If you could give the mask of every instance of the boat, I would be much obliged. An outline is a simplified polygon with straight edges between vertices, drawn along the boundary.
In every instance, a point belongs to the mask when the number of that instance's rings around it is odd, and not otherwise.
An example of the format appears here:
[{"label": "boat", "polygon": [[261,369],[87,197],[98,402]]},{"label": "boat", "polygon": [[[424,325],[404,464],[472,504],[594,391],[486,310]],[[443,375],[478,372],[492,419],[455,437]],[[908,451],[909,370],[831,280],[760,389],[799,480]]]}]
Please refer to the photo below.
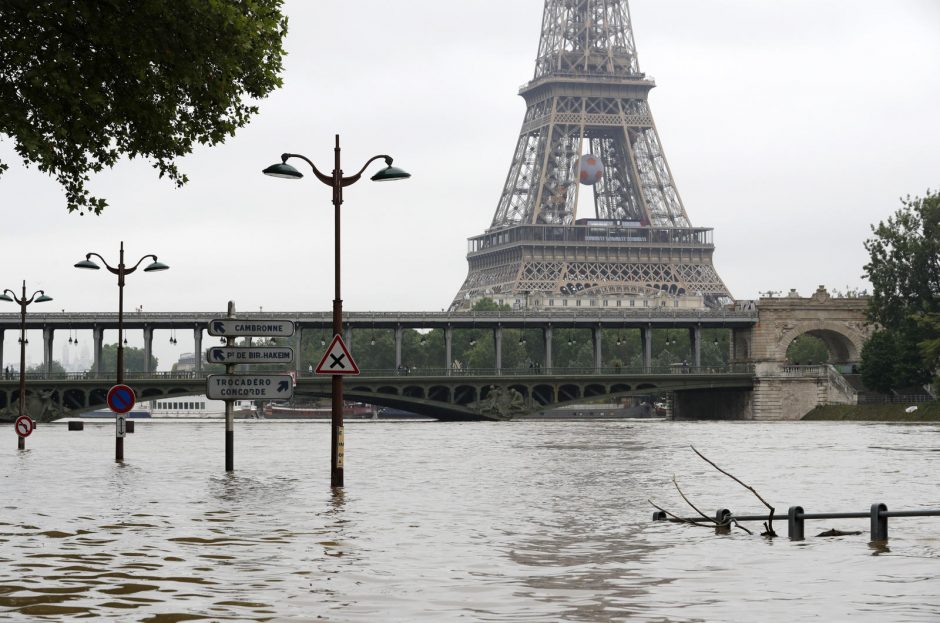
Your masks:
[{"label": "boat", "polygon": [[[263,419],[320,419],[329,420],[332,416],[332,410],[330,406],[291,406],[267,403],[262,410]],[[347,419],[375,419],[376,411],[372,406],[359,403],[344,403],[343,416]]]},{"label": "boat", "polygon": [[377,413],[378,419],[409,419],[413,418],[426,419],[433,419],[426,416],[409,411],[401,409],[389,407],[384,407],[379,409]]},{"label": "boat", "polygon": [[[82,413],[78,416],[84,418],[115,418],[116,413],[108,409],[100,409],[95,411]],[[141,419],[142,418],[151,418],[153,413],[149,410],[133,410],[123,414],[125,418]]]},{"label": "boat", "polygon": [[533,419],[647,419],[663,417],[658,410],[647,402],[643,402],[630,406],[623,404],[597,404],[567,405],[545,410],[529,417]]}]

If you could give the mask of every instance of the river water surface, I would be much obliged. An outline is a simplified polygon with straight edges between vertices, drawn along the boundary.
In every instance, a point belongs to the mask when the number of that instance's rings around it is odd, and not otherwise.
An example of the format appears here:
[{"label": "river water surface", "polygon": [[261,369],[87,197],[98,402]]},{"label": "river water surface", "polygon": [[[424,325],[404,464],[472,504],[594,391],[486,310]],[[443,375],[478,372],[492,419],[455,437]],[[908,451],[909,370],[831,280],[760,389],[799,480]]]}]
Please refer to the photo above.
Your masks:
[{"label": "river water surface", "polygon": [[[321,422],[238,421],[235,436],[235,473],[224,473],[224,422],[137,421],[137,432],[125,440],[125,464],[114,464],[113,424],[100,422],[73,433],[60,424],[42,424],[19,453],[11,424],[0,433],[0,620],[21,621],[527,621],[845,621],[940,621],[940,518],[892,518],[887,547],[869,544],[868,520],[807,521],[805,542],[786,539],[786,507],[799,504],[808,512],[866,511],[874,501],[893,509],[940,508],[940,426],[816,423],[685,423],[639,421],[471,423],[401,422],[347,422],[345,490],[334,495],[329,488],[329,425]],[[710,515],[723,506],[743,515],[764,512],[758,499],[694,455],[690,444],[749,484],[778,509],[777,539],[653,521],[649,498],[680,515],[693,515],[672,485],[673,474],[690,500]],[[831,538],[814,537],[830,527],[863,534]]]}]

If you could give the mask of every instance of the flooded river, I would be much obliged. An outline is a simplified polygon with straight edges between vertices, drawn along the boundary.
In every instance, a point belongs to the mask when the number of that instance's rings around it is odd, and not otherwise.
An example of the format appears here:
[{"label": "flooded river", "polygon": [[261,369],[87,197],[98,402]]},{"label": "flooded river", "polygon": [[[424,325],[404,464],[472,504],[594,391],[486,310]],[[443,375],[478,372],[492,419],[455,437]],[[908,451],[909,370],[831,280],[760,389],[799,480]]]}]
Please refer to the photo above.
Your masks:
[{"label": "flooded river", "polygon": [[[869,545],[868,520],[808,521],[805,542],[786,539],[786,507],[799,504],[808,512],[866,511],[876,501],[893,510],[940,507],[940,428],[936,426],[823,423],[683,423],[639,421],[477,423],[347,422],[345,490],[334,495],[329,488],[329,426],[321,422],[238,421],[235,436],[235,473],[224,473],[224,422],[141,421],[125,442],[125,464],[114,464],[113,424],[90,423],[83,432],[69,432],[64,425],[42,424],[19,453],[11,424],[0,433],[0,620],[21,621],[436,621],[763,621],[940,621],[940,518],[892,518],[888,548]],[[653,521],[649,498],[680,515],[693,515],[672,484],[673,474],[690,500],[710,515],[723,506],[743,515],[764,512],[758,499],[694,455],[690,444],[753,487],[783,515],[773,525],[781,536],[771,540],[739,531],[717,536],[712,529]],[[814,536],[830,527],[863,534],[831,538]]]}]

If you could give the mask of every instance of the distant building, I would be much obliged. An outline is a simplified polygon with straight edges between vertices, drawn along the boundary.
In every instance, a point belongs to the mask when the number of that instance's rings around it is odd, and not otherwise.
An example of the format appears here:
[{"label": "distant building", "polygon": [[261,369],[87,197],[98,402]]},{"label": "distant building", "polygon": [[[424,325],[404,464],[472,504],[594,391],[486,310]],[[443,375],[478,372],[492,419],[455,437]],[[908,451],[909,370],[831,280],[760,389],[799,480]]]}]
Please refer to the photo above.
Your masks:
[{"label": "distant building", "polygon": [[191,371],[195,371],[195,353],[182,353],[179,357],[178,361],[175,365],[175,370],[179,372]]}]

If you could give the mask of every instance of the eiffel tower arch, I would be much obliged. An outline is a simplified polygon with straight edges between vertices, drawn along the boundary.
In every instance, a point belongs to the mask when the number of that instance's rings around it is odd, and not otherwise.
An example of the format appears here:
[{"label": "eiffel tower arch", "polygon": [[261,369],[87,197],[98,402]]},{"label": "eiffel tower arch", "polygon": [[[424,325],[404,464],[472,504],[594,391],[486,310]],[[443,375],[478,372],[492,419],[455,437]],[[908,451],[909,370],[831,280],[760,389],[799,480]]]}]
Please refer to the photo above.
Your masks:
[{"label": "eiffel tower arch", "polygon": [[[478,299],[488,297],[530,307],[582,305],[609,307],[662,306],[697,307],[722,305],[732,297],[711,263],[714,251],[712,228],[692,227],[668,166],[648,103],[648,94],[656,83],[639,69],[627,0],[546,0],[534,78],[519,91],[528,107],[491,227],[468,241],[469,273],[450,309],[467,309]],[[578,216],[579,194],[593,193],[594,215]],[[588,185],[581,181],[589,171]]]}]

